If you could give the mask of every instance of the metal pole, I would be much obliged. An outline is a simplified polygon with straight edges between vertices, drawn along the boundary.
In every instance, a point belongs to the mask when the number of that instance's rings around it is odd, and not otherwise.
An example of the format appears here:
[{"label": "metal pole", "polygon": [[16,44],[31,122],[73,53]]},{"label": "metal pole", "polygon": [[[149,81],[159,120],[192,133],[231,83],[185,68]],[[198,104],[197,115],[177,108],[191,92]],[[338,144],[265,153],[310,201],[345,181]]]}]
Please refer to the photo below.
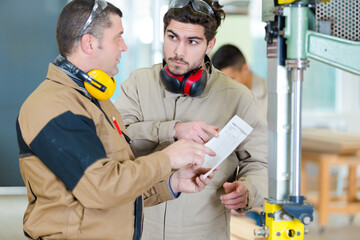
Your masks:
[{"label": "metal pole", "polygon": [[293,176],[292,191],[291,195],[296,197],[300,196],[300,192],[301,166],[301,107],[302,85],[302,78],[303,74],[302,70],[296,69],[292,70],[293,76],[293,81],[294,97],[293,120],[294,132],[293,136],[294,148],[294,160],[292,168]]},{"label": "metal pole", "polygon": [[309,18],[309,12],[308,1],[300,1],[285,8],[284,13],[287,17],[287,22],[285,30],[285,35],[287,38],[287,54],[286,67],[290,72],[290,76],[293,88],[292,99],[292,126],[291,130],[292,134],[292,154],[290,164],[291,162],[291,175],[290,180],[291,188],[290,201],[300,203],[304,200],[301,194],[301,118],[301,107],[302,90],[303,72],[308,65],[305,46],[306,44],[306,31],[308,30]]},{"label": "metal pole", "polygon": [[287,60],[286,62],[287,67],[291,68],[291,76],[293,84],[293,93],[292,120],[293,132],[292,136],[293,148],[293,159],[291,167],[292,175],[291,188],[291,196],[294,196],[297,200],[301,195],[301,124],[302,94],[303,72],[308,64],[308,60]]}]

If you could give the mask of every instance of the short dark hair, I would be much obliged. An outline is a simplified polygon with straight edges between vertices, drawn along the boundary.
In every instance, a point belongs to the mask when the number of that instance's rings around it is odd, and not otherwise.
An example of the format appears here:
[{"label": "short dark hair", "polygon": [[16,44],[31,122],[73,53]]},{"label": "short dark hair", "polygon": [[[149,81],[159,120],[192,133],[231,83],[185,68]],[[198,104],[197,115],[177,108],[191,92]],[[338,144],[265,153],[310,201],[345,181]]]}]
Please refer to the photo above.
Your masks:
[{"label": "short dark hair", "polygon": [[214,54],[212,58],[212,62],[215,68],[219,69],[220,70],[230,66],[240,70],[246,62],[246,60],[243,54],[239,48],[231,44],[227,44],[222,46],[214,53]]},{"label": "short dark hair", "polygon": [[192,7],[190,3],[182,8],[172,8],[168,10],[163,19],[164,25],[164,32],[169,24],[171,20],[173,20],[184,23],[198,24],[202,25],[205,29],[205,35],[208,42],[214,38],[217,30],[220,25],[222,20],[225,19],[225,13],[222,9],[222,6],[216,1],[213,5],[213,0],[202,0],[205,2],[213,9],[214,13],[214,17],[209,16],[205,14],[195,11]]},{"label": "short dark hair", "polygon": [[[56,38],[59,51],[60,54],[66,57],[72,53],[81,31],[85,24],[91,12],[95,2],[95,0],[73,0],[64,7],[60,15],[57,23],[56,34]],[[103,36],[104,29],[110,27],[111,27],[110,14],[114,14],[118,15],[122,18],[122,11],[110,3],[107,3],[107,7],[97,16],[93,20],[83,33],[83,34],[90,34],[101,40]]]}]

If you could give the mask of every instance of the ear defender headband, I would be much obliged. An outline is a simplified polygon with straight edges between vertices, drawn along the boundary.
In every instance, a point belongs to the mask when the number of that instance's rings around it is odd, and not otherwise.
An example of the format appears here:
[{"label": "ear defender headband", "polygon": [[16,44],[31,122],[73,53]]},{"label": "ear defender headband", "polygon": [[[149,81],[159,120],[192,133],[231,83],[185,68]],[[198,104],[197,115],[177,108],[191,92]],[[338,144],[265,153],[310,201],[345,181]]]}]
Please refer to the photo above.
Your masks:
[{"label": "ear defender headband", "polygon": [[206,86],[207,80],[207,72],[200,67],[190,71],[180,76],[175,75],[170,72],[166,64],[160,71],[160,76],[161,80],[164,85],[166,90],[175,93],[182,93],[189,96],[194,97],[201,95],[204,90]]},{"label": "ear defender headband", "polygon": [[64,56],[60,55],[55,59],[54,64],[64,69],[73,74],[83,81],[84,81],[84,86],[85,88],[91,96],[98,100],[108,100],[113,94],[116,88],[116,82],[114,78],[107,75],[104,71],[97,69],[89,71],[87,74],[79,69],[74,65],[68,61]]}]

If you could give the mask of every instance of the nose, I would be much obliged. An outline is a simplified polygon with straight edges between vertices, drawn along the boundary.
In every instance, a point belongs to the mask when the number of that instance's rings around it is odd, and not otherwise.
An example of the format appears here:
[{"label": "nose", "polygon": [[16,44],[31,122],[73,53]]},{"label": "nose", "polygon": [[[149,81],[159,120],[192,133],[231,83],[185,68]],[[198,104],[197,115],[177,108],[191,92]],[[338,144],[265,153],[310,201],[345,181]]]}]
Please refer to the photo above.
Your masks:
[{"label": "nose", "polygon": [[121,52],[125,52],[129,49],[128,48],[123,38],[120,44],[120,50]]},{"label": "nose", "polygon": [[175,55],[182,57],[186,56],[185,55],[186,50],[185,45],[183,42],[178,42],[174,50]]}]

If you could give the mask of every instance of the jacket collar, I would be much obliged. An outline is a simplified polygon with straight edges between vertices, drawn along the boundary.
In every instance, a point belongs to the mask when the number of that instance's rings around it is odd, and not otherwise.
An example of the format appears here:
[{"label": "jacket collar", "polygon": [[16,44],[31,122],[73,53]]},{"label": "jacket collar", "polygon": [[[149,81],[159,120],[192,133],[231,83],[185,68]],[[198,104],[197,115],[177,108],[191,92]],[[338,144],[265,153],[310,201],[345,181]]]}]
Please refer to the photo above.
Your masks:
[{"label": "jacket collar", "polygon": [[57,82],[66,86],[68,86],[77,90],[81,92],[86,96],[89,98],[91,98],[90,94],[85,90],[85,88],[80,87],[68,74],[59,67],[55,65],[52,63],[49,64],[49,65],[47,77],[46,76],[47,79],[52,81]]}]

